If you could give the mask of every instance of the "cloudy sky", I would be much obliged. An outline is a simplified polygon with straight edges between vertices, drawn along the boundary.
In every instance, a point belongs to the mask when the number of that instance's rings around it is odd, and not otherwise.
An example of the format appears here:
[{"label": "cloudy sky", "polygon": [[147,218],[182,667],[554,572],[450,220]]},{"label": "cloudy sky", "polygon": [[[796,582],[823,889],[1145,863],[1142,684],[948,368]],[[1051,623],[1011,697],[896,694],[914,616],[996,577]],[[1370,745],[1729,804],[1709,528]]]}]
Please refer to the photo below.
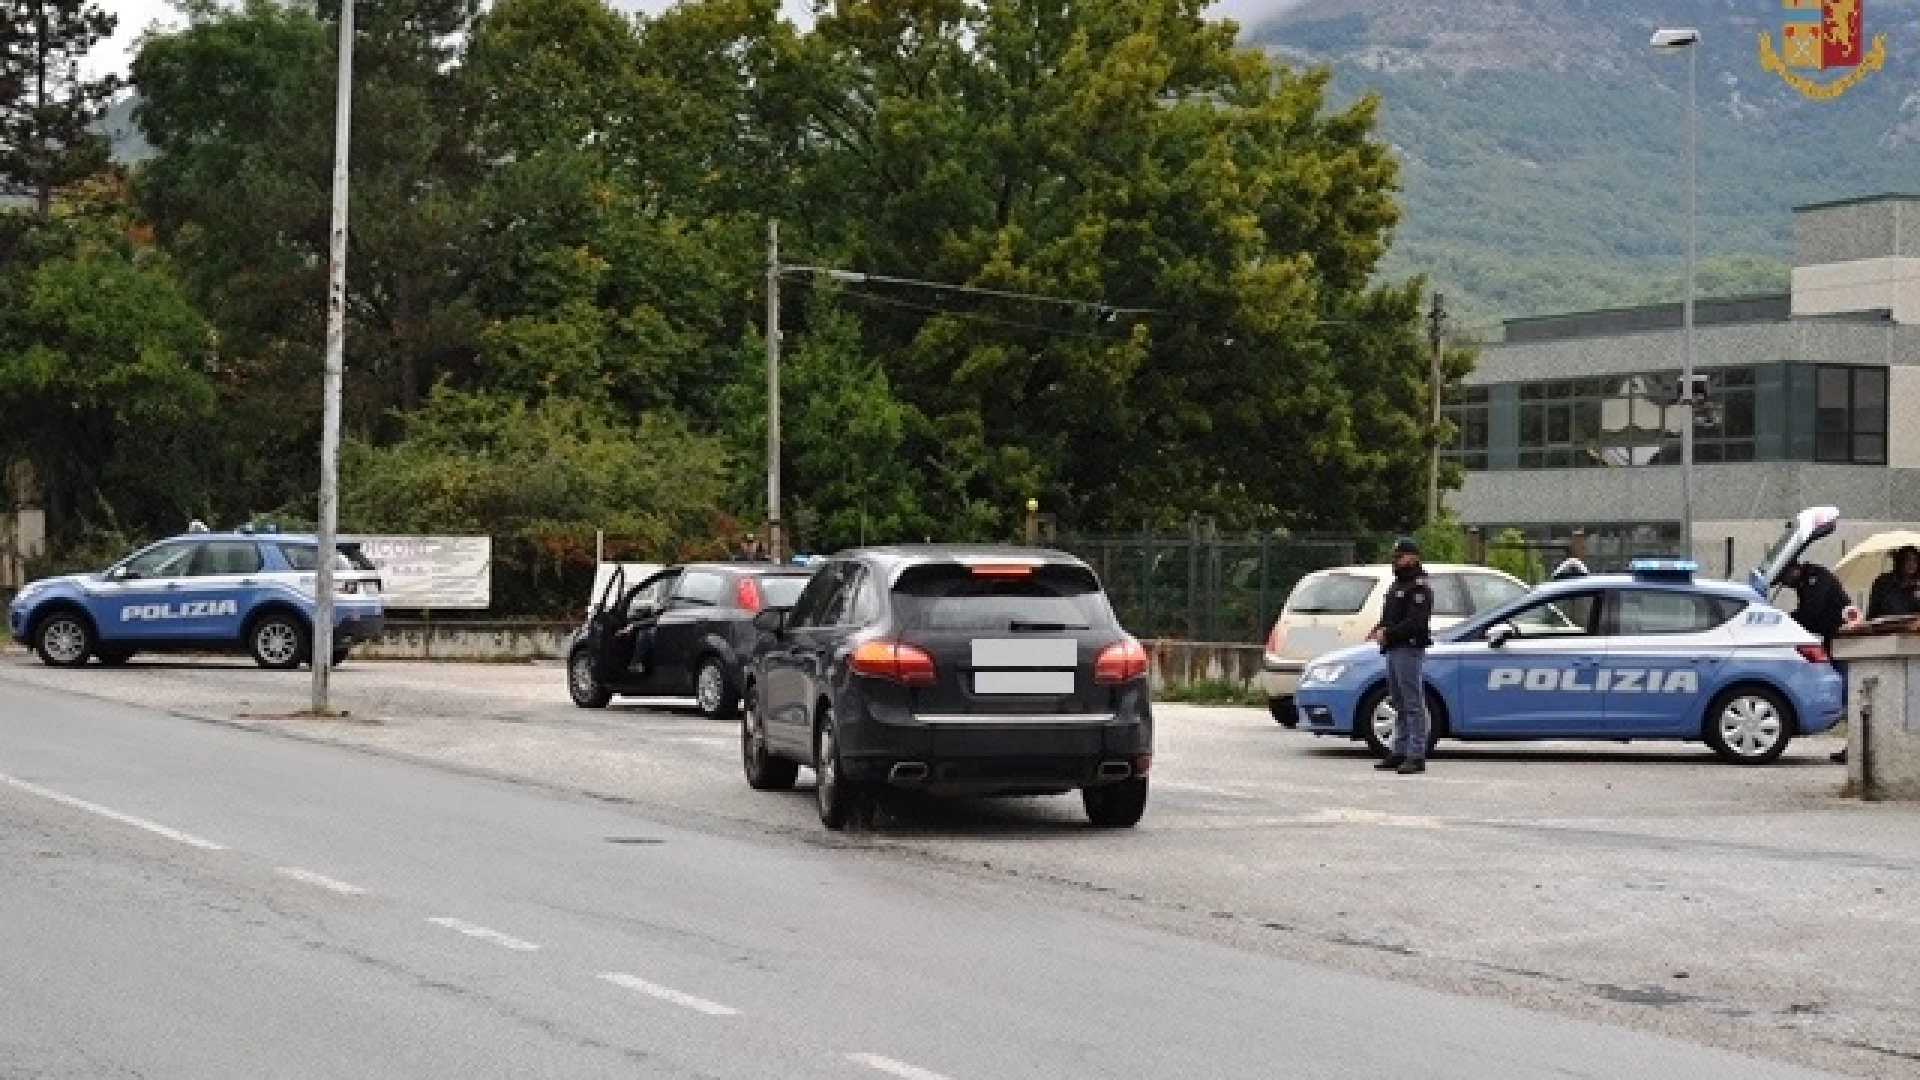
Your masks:
[{"label": "cloudy sky", "polygon": [[[98,47],[89,59],[88,67],[94,72],[111,71],[124,75],[138,37],[155,24],[168,28],[182,22],[171,0],[104,0],[105,6],[119,16],[119,25],[114,38]],[[1221,15],[1249,22],[1264,13],[1295,3],[1299,0],[1218,0],[1214,10]],[[671,5],[672,0],[613,0],[616,6],[631,11],[656,11]],[[804,18],[811,7],[811,0],[784,0],[789,17]]]}]

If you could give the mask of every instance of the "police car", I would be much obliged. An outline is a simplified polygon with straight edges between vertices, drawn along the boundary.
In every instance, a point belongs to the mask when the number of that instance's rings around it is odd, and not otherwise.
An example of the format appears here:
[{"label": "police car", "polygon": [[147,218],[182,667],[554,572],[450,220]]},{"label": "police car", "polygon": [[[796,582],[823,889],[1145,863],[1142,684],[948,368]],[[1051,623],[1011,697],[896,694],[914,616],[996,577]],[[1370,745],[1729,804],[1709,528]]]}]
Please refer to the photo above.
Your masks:
[{"label": "police car", "polygon": [[[233,650],[248,652],[262,668],[293,669],[309,659],[318,545],[313,536],[195,531],[145,547],[101,572],[41,580],[27,584],[9,604],[8,627],[15,639],[31,645],[44,663],[54,666],[82,666],[92,657],[107,665],[123,664],[140,651]],[[344,662],[353,644],[378,636],[383,619],[379,577],[370,564],[343,551],[335,559],[334,663]]]},{"label": "police car", "polygon": [[[1842,683],[1819,641],[1771,604],[1766,596],[1788,564],[1837,525],[1837,510],[1822,508],[1802,512],[1746,584],[1696,579],[1691,561],[1638,560],[1629,575],[1585,576],[1550,582],[1520,599],[1436,634],[1423,669],[1433,736],[1470,740],[1704,740],[1723,760],[1752,766],[1775,761],[1794,737],[1830,730],[1843,715]],[[1374,644],[1328,653],[1305,668],[1296,698],[1301,731],[1362,740],[1383,757],[1391,745],[1397,719],[1385,689],[1385,661]]]}]

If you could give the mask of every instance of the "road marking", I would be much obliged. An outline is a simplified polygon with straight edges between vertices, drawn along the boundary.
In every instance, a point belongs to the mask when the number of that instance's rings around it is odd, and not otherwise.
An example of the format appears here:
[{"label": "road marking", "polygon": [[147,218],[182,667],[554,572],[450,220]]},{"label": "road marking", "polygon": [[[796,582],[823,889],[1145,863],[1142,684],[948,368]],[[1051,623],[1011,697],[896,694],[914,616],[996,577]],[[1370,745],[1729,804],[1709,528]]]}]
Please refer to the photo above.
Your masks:
[{"label": "road marking", "polygon": [[738,1015],[737,1010],[706,999],[699,998],[668,987],[650,982],[629,974],[618,972],[601,973],[599,978],[612,984],[637,991],[652,997],[710,1016],[727,1016]]},{"label": "road marking", "polygon": [[909,1080],[949,1080],[943,1075],[883,1056],[863,1053],[848,1054],[849,1060],[889,1074]]},{"label": "road marking", "polygon": [[538,944],[513,937],[480,925],[456,918],[448,917],[436,917],[426,920],[432,923],[473,938],[486,941],[514,951],[534,951],[540,948]]},{"label": "road marking", "polygon": [[70,796],[0,773],[0,782],[31,794],[126,825],[193,847],[210,851],[226,850],[225,846],[190,834]]},{"label": "road marking", "polygon": [[290,879],[313,885],[343,895],[363,895],[365,890],[357,886],[297,867],[276,867],[276,872]]}]

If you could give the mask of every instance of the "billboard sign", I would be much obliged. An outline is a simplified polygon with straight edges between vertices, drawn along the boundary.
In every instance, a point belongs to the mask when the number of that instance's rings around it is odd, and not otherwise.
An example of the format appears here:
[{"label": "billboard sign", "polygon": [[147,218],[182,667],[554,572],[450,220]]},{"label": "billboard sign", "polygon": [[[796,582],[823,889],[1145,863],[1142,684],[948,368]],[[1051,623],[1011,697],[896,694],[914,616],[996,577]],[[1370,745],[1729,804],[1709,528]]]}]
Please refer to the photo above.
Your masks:
[{"label": "billboard sign", "polygon": [[355,543],[381,574],[384,605],[390,609],[452,610],[486,610],[491,604],[491,537],[487,537],[343,535],[342,542]]}]

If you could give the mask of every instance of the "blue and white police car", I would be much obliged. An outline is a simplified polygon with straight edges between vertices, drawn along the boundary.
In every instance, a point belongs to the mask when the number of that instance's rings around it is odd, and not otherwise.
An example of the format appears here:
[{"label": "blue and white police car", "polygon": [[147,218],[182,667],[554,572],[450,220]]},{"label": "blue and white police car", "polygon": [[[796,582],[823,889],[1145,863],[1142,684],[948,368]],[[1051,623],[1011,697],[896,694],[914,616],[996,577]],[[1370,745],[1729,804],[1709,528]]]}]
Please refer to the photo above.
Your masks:
[{"label": "blue and white police car", "polygon": [[[142,651],[244,651],[264,668],[293,669],[310,659],[318,544],[313,536],[243,532],[213,533],[201,530],[154,543],[97,573],[46,579],[27,584],[9,604],[8,627],[15,639],[31,645],[44,663],[54,666],[83,666],[91,656],[108,665],[123,664]],[[343,662],[354,644],[377,636],[384,621],[379,576],[370,564],[345,552],[335,554],[334,663]]]},{"label": "blue and white police car", "polygon": [[[1843,687],[1820,642],[1767,600],[1768,593],[1788,564],[1837,525],[1838,511],[1822,507],[1801,513],[1746,584],[1696,579],[1694,564],[1679,560],[1638,560],[1629,575],[1585,576],[1551,582],[1508,604],[1437,634],[1423,670],[1434,736],[1466,740],[1704,740],[1723,760],[1751,766],[1773,762],[1794,737],[1829,730],[1843,715]],[[1388,753],[1397,720],[1385,687],[1385,661],[1374,644],[1328,653],[1306,666],[1296,698],[1302,731],[1364,740],[1378,755]]]}]

